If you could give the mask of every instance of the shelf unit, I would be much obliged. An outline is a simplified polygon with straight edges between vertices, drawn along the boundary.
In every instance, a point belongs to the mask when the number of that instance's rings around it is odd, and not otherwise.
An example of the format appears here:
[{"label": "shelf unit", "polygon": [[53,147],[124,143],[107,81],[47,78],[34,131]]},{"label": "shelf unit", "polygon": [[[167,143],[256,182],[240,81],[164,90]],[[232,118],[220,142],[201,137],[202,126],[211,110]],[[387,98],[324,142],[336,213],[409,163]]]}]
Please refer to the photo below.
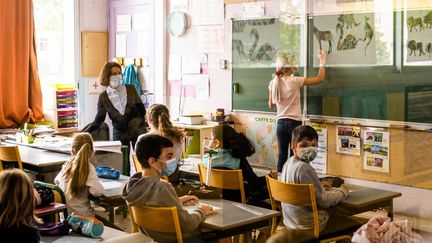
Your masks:
[{"label": "shelf unit", "polygon": [[79,117],[78,94],[78,90],[74,84],[69,84],[65,85],[64,84],[60,85],[55,85],[54,90],[50,92],[52,97],[50,98],[51,104],[46,111],[45,115],[45,119],[53,123],[56,129],[57,129],[61,132],[67,130],[75,131],[78,130],[79,124]]}]

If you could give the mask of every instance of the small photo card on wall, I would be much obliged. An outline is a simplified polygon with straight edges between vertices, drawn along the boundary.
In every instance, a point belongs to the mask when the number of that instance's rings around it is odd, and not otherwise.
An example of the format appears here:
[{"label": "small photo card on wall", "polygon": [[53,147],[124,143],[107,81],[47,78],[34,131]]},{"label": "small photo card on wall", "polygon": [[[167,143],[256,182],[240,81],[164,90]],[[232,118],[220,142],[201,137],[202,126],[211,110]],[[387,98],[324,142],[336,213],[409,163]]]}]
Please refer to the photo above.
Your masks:
[{"label": "small photo card on wall", "polygon": [[379,131],[375,131],[371,129],[363,130],[363,168],[366,170],[389,173],[389,132]]},{"label": "small photo card on wall", "polygon": [[336,139],[337,137],[336,146],[336,151],[337,153],[341,153],[360,156],[361,148],[360,138],[361,134],[361,128],[358,126],[337,126],[336,131]]}]

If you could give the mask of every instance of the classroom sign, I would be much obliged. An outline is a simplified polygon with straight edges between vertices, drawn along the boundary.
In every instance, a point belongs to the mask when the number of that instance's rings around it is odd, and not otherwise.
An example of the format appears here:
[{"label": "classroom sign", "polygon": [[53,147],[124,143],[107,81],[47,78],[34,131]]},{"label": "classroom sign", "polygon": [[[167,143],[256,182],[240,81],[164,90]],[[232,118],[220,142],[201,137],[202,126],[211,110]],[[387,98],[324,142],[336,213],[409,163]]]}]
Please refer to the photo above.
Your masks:
[{"label": "classroom sign", "polygon": [[311,125],[317,132],[319,137],[318,140],[318,152],[317,156],[314,160],[310,162],[310,165],[314,168],[317,173],[326,174],[327,170],[327,126],[326,124],[312,123]]},{"label": "classroom sign", "polygon": [[377,131],[369,130],[365,130],[363,136],[363,166],[365,170],[375,171],[389,173],[389,132]]},{"label": "classroom sign", "polygon": [[361,128],[358,126],[337,126],[336,131],[336,135],[337,139],[336,144],[336,151],[337,153],[341,153],[353,155],[360,155],[361,150],[360,149],[361,144],[360,143],[360,136]]}]

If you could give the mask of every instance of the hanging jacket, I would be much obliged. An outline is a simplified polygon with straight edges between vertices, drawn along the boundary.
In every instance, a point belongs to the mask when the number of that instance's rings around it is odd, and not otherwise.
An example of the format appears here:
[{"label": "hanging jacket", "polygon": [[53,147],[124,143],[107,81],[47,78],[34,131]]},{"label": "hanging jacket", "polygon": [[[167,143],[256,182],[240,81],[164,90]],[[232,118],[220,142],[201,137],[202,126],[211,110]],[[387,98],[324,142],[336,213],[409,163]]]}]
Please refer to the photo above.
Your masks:
[{"label": "hanging jacket", "polygon": [[124,80],[123,81],[124,84],[129,84],[133,85],[136,89],[139,97],[140,95],[141,97],[141,86],[137,78],[137,73],[136,75],[135,67],[133,64],[129,64],[124,68],[123,73]]}]

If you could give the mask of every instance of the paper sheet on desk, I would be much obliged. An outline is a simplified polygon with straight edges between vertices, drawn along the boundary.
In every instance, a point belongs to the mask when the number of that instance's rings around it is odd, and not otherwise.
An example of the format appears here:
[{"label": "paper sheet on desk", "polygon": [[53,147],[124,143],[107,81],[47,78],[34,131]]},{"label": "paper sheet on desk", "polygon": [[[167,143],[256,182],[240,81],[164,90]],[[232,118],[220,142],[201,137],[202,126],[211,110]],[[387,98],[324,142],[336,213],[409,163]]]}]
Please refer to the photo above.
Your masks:
[{"label": "paper sheet on desk", "polygon": [[189,211],[192,211],[203,205],[209,206],[213,208],[214,211],[222,210],[220,209],[222,208],[218,207],[212,205],[201,203],[197,204],[199,205],[187,206],[183,207]]},{"label": "paper sheet on desk", "polygon": [[119,182],[114,181],[111,181],[107,182],[101,182],[102,185],[105,190],[117,188],[119,188],[123,186],[123,184]]}]

